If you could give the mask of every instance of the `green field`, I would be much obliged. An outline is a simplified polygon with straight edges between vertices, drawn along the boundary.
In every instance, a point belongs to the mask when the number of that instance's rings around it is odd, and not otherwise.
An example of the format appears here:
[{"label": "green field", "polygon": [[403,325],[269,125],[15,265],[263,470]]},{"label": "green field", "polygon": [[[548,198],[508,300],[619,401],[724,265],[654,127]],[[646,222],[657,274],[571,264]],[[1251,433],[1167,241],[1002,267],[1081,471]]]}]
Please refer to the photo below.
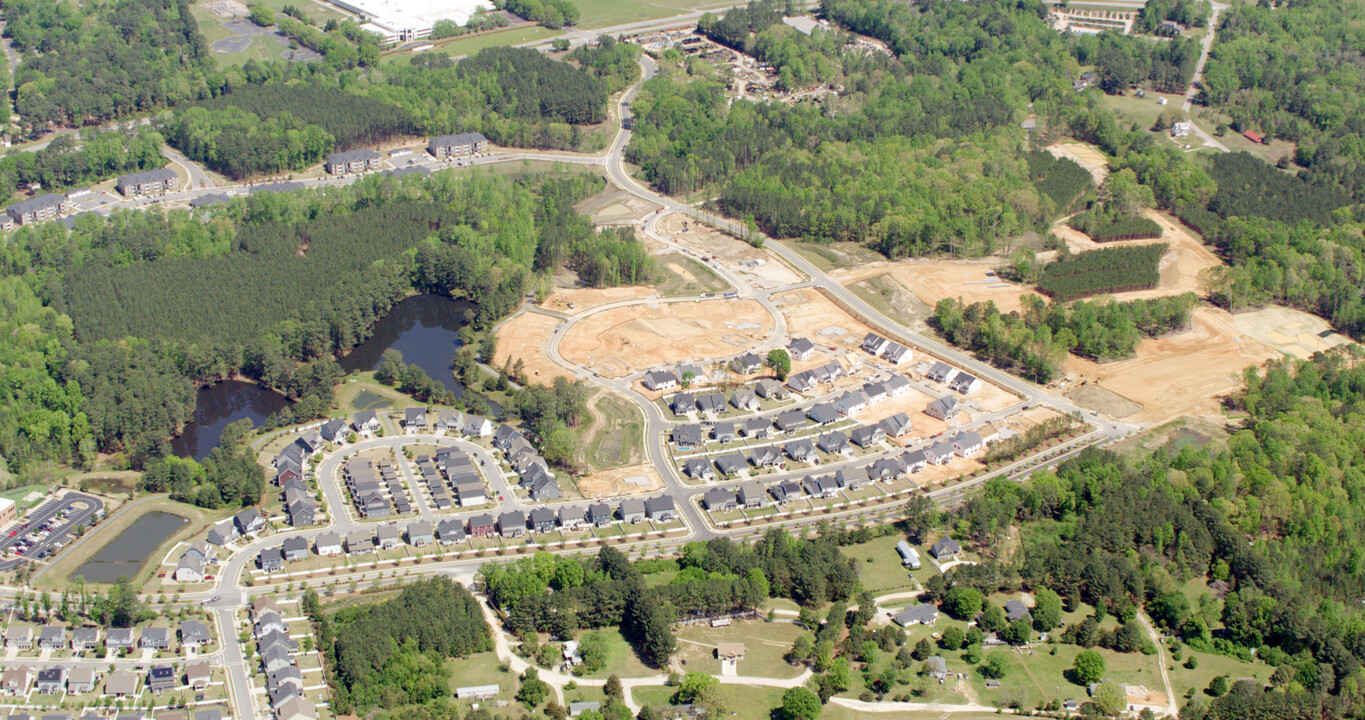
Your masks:
[{"label": "green field", "polygon": [[[14,501],[19,509],[26,511],[43,501],[50,488],[45,485],[34,484],[11,489],[0,493],[0,497]],[[37,493],[43,496],[30,500],[26,497],[32,493]]]},{"label": "green field", "polygon": [[[433,42],[434,48],[426,52],[438,52],[457,57],[473,54],[484,48],[516,45],[529,42],[542,41],[559,36],[561,32],[537,26],[523,26],[484,33],[472,36],[444,39]],[[415,56],[410,50],[395,50],[384,55],[381,62],[401,62]]]},{"label": "green field", "polygon": [[500,691],[497,700],[511,700],[517,689],[519,682],[516,674],[501,669],[501,664],[495,653],[490,651],[475,654],[459,659],[447,659],[445,664],[451,671],[449,686],[452,693],[459,687],[465,687],[498,684]]},{"label": "green field", "polygon": [[[864,589],[877,595],[915,590],[915,585],[911,578],[912,573],[902,563],[895,544],[904,537],[897,533],[860,544],[841,547],[840,552],[846,556],[857,560],[859,565],[859,577]],[[919,571],[914,572],[921,584],[936,572],[926,560]],[[921,548],[921,558],[927,558],[927,553]]]},{"label": "green field", "polygon": [[[630,644],[626,641],[617,628],[603,628],[594,632],[601,632],[607,639],[607,660],[603,669],[596,673],[587,674],[583,677],[604,679],[613,674],[621,678],[658,676],[663,671],[648,667],[639,658]],[[582,635],[577,639],[582,640]]]},{"label": "green field", "polygon": [[738,674],[744,676],[779,678],[797,677],[802,670],[786,662],[784,657],[798,636],[807,631],[790,622],[737,621],[731,626],[714,628],[707,625],[692,625],[677,629],[678,650],[674,658],[685,662],[688,669],[719,675],[721,671],[721,663],[715,656],[715,646],[722,642],[740,642],[745,644],[747,651],[744,658],[738,662]]},{"label": "green field", "polygon": [[714,271],[703,264],[689,258],[674,254],[662,257],[657,262],[657,274],[659,279],[655,286],[664,297],[684,297],[697,296],[707,292],[719,293],[731,290],[731,285],[718,276]]},{"label": "green field", "polygon": [[[723,711],[722,716],[736,720],[770,720],[771,710],[781,704],[782,689],[778,688],[741,686],[737,685],[719,685],[716,690],[719,703]],[[666,707],[676,688],[662,686],[639,687],[634,690],[634,697],[639,704],[660,707]],[[830,717],[827,713],[832,706],[828,706],[822,718]]]},{"label": "green field", "polygon": [[590,411],[594,412],[594,420],[600,414],[600,422],[596,422],[588,429],[583,445],[587,464],[598,470],[628,465],[638,461],[642,447],[642,426],[643,420],[639,411],[630,401],[614,393],[602,392],[589,402]]}]

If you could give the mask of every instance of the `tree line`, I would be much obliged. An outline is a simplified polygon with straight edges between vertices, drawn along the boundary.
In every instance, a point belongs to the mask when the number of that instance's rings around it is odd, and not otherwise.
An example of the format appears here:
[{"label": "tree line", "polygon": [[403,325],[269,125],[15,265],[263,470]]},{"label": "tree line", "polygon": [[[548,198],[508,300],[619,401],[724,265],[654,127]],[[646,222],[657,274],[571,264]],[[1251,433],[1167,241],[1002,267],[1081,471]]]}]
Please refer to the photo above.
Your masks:
[{"label": "tree line", "polygon": [[494,5],[500,9],[505,9],[521,17],[551,29],[577,25],[580,15],[578,7],[569,0],[495,0]]},{"label": "tree line", "polygon": [[1159,283],[1159,261],[1169,246],[1163,243],[1114,247],[1072,254],[1064,254],[1045,266],[1037,284],[1038,290],[1062,302],[1095,294],[1153,288]]}]

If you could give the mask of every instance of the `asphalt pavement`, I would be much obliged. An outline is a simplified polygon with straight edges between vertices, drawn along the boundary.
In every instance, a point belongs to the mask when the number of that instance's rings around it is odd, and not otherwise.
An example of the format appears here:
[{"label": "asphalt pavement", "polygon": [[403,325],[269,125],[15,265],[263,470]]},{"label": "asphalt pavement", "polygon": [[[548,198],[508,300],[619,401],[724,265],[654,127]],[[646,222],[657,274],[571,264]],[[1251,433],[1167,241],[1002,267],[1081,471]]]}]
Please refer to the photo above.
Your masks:
[{"label": "asphalt pavement", "polygon": [[8,571],[33,558],[37,558],[51,550],[56,543],[68,540],[68,536],[83,523],[90,521],[104,506],[103,500],[92,496],[68,491],[63,497],[47,501],[23,518],[23,526],[13,534],[0,539],[0,556],[19,541],[39,531],[42,525],[68,507],[74,505],[76,510],[43,539],[39,540],[25,550],[23,555],[16,556],[0,561],[0,572]]}]

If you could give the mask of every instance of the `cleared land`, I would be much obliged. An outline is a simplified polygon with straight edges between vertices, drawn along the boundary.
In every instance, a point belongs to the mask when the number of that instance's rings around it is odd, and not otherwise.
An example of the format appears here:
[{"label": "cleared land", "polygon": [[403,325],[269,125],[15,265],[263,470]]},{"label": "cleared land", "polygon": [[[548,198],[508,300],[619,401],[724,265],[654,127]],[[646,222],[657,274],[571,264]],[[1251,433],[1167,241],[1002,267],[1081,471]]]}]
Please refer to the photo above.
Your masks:
[{"label": "cleared land", "polygon": [[[871,329],[837,305],[821,292],[811,287],[776,294],[773,298],[786,318],[789,335],[793,337],[806,337],[821,348],[841,345],[856,350],[862,339]],[[820,365],[829,360],[822,358]]]},{"label": "cleared land", "polygon": [[628,306],[606,310],[590,317],[571,328],[561,341],[560,350],[565,358],[588,367],[604,377],[621,377],[646,368],[689,360],[698,361],[735,355],[755,346],[771,334],[774,320],[758,302],[743,299]]},{"label": "cleared land", "polygon": [[1240,371],[1248,365],[1258,365],[1281,354],[1270,346],[1245,336],[1236,326],[1230,313],[1215,308],[1199,307],[1192,312],[1192,327],[1189,331],[1160,338],[1140,340],[1133,359],[1101,364],[1069,355],[1064,365],[1065,374],[1079,380],[1084,379],[1144,406],[1129,419],[1158,424],[1186,414],[1217,420],[1222,416],[1218,398],[1241,387]]},{"label": "cleared land", "polygon": [[1055,157],[1072,159],[1091,174],[1097,187],[1102,184],[1108,173],[1108,162],[1104,155],[1097,149],[1087,144],[1078,142],[1064,142],[1044,148]]},{"label": "cleared land", "polygon": [[749,279],[756,288],[772,288],[802,282],[807,278],[786,265],[774,255],[762,249],[756,248],[743,241],[699,223],[683,214],[675,213],[660,219],[656,226],[657,231],[672,241],[696,251],[713,262],[724,266]]},{"label": "cleared land", "polygon": [[526,376],[531,383],[550,384],[556,376],[572,380],[574,376],[551,360],[544,349],[555,328],[563,322],[560,318],[533,312],[523,312],[502,325],[498,330],[494,366],[500,368],[509,360],[514,364],[519,360],[524,362]]},{"label": "cleared land", "polygon": [[580,492],[586,498],[618,497],[622,495],[647,493],[664,487],[664,483],[652,464],[640,464],[613,468],[594,472],[589,476],[575,480]]},{"label": "cleared land", "polygon": [[620,301],[642,299],[657,295],[659,291],[655,288],[646,286],[622,286],[607,288],[558,288],[539,306],[544,309],[568,315],[576,315],[601,306]]},{"label": "cleared land", "polygon": [[731,285],[716,274],[713,270],[694,260],[678,254],[672,254],[658,259],[658,292],[665,297],[679,297],[696,296],[706,293],[722,293],[733,289]]},{"label": "cleared land", "polygon": [[928,331],[927,319],[933,315],[933,309],[921,300],[895,277],[889,274],[882,274],[848,285],[849,289],[884,315],[910,329],[920,332]]},{"label": "cleared land", "polygon": [[1308,359],[1313,353],[1352,343],[1349,338],[1332,330],[1330,324],[1322,318],[1300,311],[1277,306],[1273,306],[1258,311],[1241,313],[1232,316],[1233,323],[1239,332],[1267,344],[1279,351],[1301,359]]},{"label": "cleared land", "polygon": [[1031,287],[1007,282],[986,274],[996,270],[1000,263],[998,257],[969,260],[920,259],[895,262],[883,261],[832,272],[831,276],[844,286],[878,276],[886,276],[897,281],[931,308],[940,300],[946,298],[960,298],[969,303],[991,301],[1005,313],[1020,309],[1020,295],[1032,293]]}]

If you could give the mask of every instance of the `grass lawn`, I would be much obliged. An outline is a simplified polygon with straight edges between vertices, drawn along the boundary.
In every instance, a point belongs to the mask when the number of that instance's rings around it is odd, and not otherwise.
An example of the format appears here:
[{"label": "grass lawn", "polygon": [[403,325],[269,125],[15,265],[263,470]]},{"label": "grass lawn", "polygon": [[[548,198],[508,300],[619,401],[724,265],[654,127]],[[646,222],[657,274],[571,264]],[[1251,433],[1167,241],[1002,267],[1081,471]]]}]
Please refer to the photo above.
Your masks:
[{"label": "grass lawn", "polygon": [[259,4],[272,9],[279,13],[283,12],[284,7],[291,4],[299,7],[311,22],[320,27],[324,26],[329,19],[337,19],[338,21],[351,17],[321,2],[299,2],[299,0],[253,0],[253,4]]},{"label": "grass lawn", "polygon": [[603,669],[599,672],[585,675],[585,677],[603,679],[613,674],[621,678],[636,677],[646,677],[660,674],[662,671],[647,666],[639,659],[631,645],[627,642],[617,628],[604,628],[594,632],[601,632],[606,638],[607,660]]},{"label": "grass lawn", "polygon": [[353,378],[349,378],[336,389],[337,404],[343,414],[349,415],[362,410],[374,410],[403,407],[416,404],[412,399],[396,391],[373,380],[372,373],[363,373]]},{"label": "grass lawn", "polygon": [[[507,46],[536,41],[542,41],[560,35],[562,31],[551,30],[538,26],[523,26],[484,33],[468,37],[459,37],[434,42],[435,47],[427,52],[439,52],[448,54],[453,57],[459,57],[476,53],[484,48]],[[410,51],[396,51],[384,55],[382,62],[403,62],[414,56]]]},{"label": "grass lawn", "polygon": [[711,269],[702,263],[673,253],[660,258],[658,262],[659,281],[655,285],[664,297],[696,296],[705,293],[719,293],[729,291],[732,287]]},{"label": "grass lawn", "polygon": [[[1081,699],[1086,697],[1086,687],[1071,683],[1064,672],[1073,666],[1075,657],[1082,649],[1076,646],[1060,644],[1054,645],[1036,645],[1032,652],[1003,648],[987,650],[986,655],[998,653],[1005,659],[1007,670],[999,690],[986,690],[984,678],[972,672],[970,682],[977,695],[989,704],[1001,700],[1017,699],[1024,707],[1032,707],[1041,702],[1071,698]],[[1097,648],[1105,660],[1108,679],[1125,684],[1142,686],[1152,693],[1163,693],[1164,689],[1155,656],[1148,656],[1137,653],[1125,654]],[[946,654],[951,670],[970,667],[962,661],[960,651]],[[1056,655],[1050,654],[1055,647]]]},{"label": "grass lawn", "polygon": [[797,637],[806,631],[791,623],[768,623],[761,621],[741,621],[727,627],[711,627],[707,624],[682,627],[677,632],[679,643],[676,658],[685,662],[688,669],[719,675],[721,669],[720,662],[715,656],[714,647],[722,642],[743,642],[747,649],[746,655],[738,664],[738,674],[745,676],[791,678],[800,674],[800,669],[792,666],[783,659]]},{"label": "grass lawn", "polygon": [[[785,690],[778,688],[756,687],[733,685],[720,685],[717,690],[719,702],[724,711],[723,716],[737,720],[770,720],[771,710],[781,704],[781,696]],[[634,689],[634,698],[639,704],[657,707],[666,707],[676,688],[661,686],[648,686]],[[827,712],[835,706],[827,706],[821,717],[827,717]]]},{"label": "grass lawn", "polygon": [[902,566],[900,556],[896,550],[896,544],[904,537],[897,533],[862,544],[841,547],[839,552],[858,561],[860,580],[864,589],[878,595],[915,589],[908,569]]},{"label": "grass lawn", "polygon": [[[1198,696],[1216,676],[1227,675],[1233,683],[1240,678],[1252,678],[1261,682],[1268,682],[1275,669],[1263,662],[1245,663],[1235,658],[1221,655],[1197,652],[1186,646],[1181,647],[1181,661],[1177,662],[1171,659],[1169,648],[1163,646],[1161,651],[1166,653],[1168,672],[1170,676],[1173,690],[1178,701],[1182,701],[1186,693],[1192,688]],[[1197,659],[1196,669],[1190,670],[1183,664],[1192,657]]]},{"label": "grass lawn", "polygon": [[498,685],[500,689],[498,700],[510,700],[515,694],[519,682],[515,673],[502,671],[499,660],[493,651],[474,654],[462,659],[446,659],[445,666],[451,669],[449,684],[452,694],[457,688],[487,685]]},{"label": "grass lawn", "polygon": [[[1141,130],[1149,130],[1164,112],[1179,115],[1181,119],[1186,119],[1181,107],[1184,98],[1178,94],[1160,94],[1153,92],[1149,92],[1141,99],[1134,94],[1114,95],[1103,95],[1102,103],[1112,109],[1124,125],[1135,124]],[[1158,96],[1166,97],[1168,101],[1166,105],[1159,105],[1157,101]],[[1160,134],[1170,135],[1164,132]]]},{"label": "grass lawn", "polygon": [[[169,547],[202,531],[212,522],[232,514],[230,509],[210,514],[199,508],[161,498],[139,505],[134,509],[103,523],[80,539],[78,546],[73,546],[44,572],[32,582],[39,587],[64,587],[69,581],[69,576],[102,548],[114,540],[141,516],[154,511],[167,512],[187,518],[189,522],[171,536],[149,555],[132,583],[135,587],[147,581],[160,564]],[[86,586],[98,586],[101,584],[88,582]]]},{"label": "grass lawn", "polygon": [[635,405],[618,394],[604,391],[599,393],[588,403],[595,422],[586,430],[582,444],[587,464],[598,470],[623,466],[637,462],[642,453],[642,441],[643,419]]},{"label": "grass lawn", "polygon": [[[46,500],[46,495],[50,488],[46,485],[33,484],[11,489],[0,493],[0,497],[14,501],[20,510],[26,511]],[[29,501],[26,497],[33,492],[41,496]]]}]

